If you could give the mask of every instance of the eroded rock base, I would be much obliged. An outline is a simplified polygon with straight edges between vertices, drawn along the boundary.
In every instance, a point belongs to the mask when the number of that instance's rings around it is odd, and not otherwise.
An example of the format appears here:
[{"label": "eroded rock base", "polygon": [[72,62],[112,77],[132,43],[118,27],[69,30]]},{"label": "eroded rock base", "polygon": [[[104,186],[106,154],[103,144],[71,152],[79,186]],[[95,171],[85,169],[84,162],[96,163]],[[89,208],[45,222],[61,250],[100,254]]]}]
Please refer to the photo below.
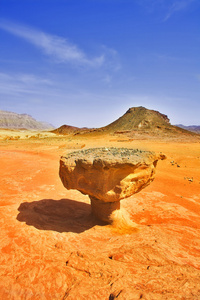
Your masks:
[{"label": "eroded rock base", "polygon": [[104,202],[95,198],[90,196],[92,212],[98,219],[103,221],[107,223],[112,223],[112,219],[111,217],[114,211],[119,210],[120,210],[120,201],[112,202]]},{"label": "eroded rock base", "polygon": [[100,220],[106,222],[106,223],[111,224],[113,230],[118,232],[119,233],[124,234],[128,234],[138,230],[139,228],[138,224],[134,223],[130,218],[129,215],[125,209],[121,208],[120,207],[120,201],[114,202],[104,202],[100,200],[90,197],[91,201],[91,203],[92,213]]},{"label": "eroded rock base", "polygon": [[139,225],[135,223],[131,220],[129,215],[125,209],[121,208],[121,209],[113,211],[113,212],[110,217],[112,229],[119,234],[132,234],[133,232],[137,232],[139,229]]}]

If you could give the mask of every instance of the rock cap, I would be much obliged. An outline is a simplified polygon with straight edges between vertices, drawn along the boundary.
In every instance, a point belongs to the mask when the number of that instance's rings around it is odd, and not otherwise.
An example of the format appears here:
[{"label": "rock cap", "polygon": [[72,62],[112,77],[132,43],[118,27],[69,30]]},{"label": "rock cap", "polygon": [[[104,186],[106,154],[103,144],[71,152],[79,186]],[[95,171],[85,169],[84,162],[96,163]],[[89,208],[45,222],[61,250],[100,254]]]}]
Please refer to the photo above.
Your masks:
[{"label": "rock cap", "polygon": [[59,174],[64,186],[68,189],[77,189],[82,193],[90,196],[90,198],[97,199],[106,202],[114,202],[130,196],[139,191],[150,183],[154,178],[155,169],[158,159],[164,159],[165,155],[157,155],[153,152],[149,151],[143,151],[138,149],[118,148],[113,147],[109,148],[94,148],[72,152],[61,157],[60,162],[60,169]]}]

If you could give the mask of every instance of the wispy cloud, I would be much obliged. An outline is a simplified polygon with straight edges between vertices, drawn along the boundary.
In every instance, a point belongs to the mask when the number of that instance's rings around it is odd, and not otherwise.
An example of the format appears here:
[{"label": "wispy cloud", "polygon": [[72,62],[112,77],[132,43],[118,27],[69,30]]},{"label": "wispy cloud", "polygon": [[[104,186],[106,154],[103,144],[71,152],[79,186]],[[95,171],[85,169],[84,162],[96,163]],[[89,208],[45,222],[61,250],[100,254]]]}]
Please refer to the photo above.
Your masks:
[{"label": "wispy cloud", "polygon": [[30,95],[36,95],[42,92],[44,94],[48,93],[49,90],[53,84],[49,79],[43,78],[32,74],[22,73],[17,73],[13,74],[5,73],[1,72],[3,73],[0,73],[0,87],[2,98],[2,100],[5,95],[15,96]]},{"label": "wispy cloud", "polygon": [[28,27],[12,23],[7,21],[1,20],[0,23],[0,28],[8,32],[25,40],[41,50],[45,54],[49,56],[54,58],[55,61],[65,63],[69,63],[86,66],[93,67],[99,67],[103,65],[105,61],[105,55],[103,54],[97,57],[91,58],[86,55],[78,46],[70,42],[66,39],[55,35],[51,35],[41,31]]},{"label": "wispy cloud", "polygon": [[169,6],[167,15],[166,16],[164,19],[164,21],[166,21],[175,13],[179,11],[185,10],[185,9],[195,1],[197,0],[179,0],[177,1],[173,1],[173,3]]},{"label": "wispy cloud", "polygon": [[160,11],[160,13],[164,14],[163,22],[164,20],[164,22],[171,18],[175,13],[186,10],[192,3],[198,2],[198,0],[137,0],[138,4],[142,5],[149,13],[157,12]]},{"label": "wispy cloud", "polygon": [[156,11],[156,7],[161,7],[165,4],[163,3],[167,0],[136,0],[138,4],[139,5],[140,5],[146,9],[144,10],[146,10],[150,13],[152,13],[155,9]]}]

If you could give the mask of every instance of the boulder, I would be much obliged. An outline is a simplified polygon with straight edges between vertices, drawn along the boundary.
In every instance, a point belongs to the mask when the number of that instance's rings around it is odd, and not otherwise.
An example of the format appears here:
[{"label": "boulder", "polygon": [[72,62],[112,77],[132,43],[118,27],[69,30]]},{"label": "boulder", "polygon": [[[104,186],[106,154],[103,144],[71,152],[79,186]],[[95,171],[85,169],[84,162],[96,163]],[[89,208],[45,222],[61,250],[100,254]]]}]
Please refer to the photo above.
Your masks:
[{"label": "boulder", "polygon": [[149,184],[154,179],[155,173],[155,169],[158,159],[164,159],[165,155],[157,155],[153,152],[135,149],[119,148],[93,148],[90,149],[73,152],[61,157],[60,162],[60,168],[59,175],[64,186],[68,189],[75,189],[80,191],[81,193],[89,195],[91,201],[93,213],[100,219],[109,222],[110,216],[115,209],[120,209],[120,200],[128,197],[138,192]]}]

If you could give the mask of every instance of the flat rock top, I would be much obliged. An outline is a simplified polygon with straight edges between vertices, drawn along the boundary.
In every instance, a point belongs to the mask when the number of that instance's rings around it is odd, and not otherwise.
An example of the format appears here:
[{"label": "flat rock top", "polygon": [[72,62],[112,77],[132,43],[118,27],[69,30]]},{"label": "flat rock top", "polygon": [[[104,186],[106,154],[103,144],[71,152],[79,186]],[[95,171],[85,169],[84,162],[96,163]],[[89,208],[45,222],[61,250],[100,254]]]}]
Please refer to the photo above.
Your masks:
[{"label": "flat rock top", "polygon": [[161,157],[152,152],[135,149],[121,148],[116,148],[113,147],[109,148],[95,148],[73,152],[61,157],[59,174],[64,186],[68,189],[76,189],[84,194],[88,194],[89,196],[105,202],[113,202],[128,197],[142,189],[154,179],[155,169],[158,159],[162,159]]},{"label": "flat rock top", "polygon": [[67,165],[72,167],[78,162],[82,162],[86,165],[92,164],[101,167],[125,164],[134,164],[143,163],[147,164],[151,163],[157,159],[159,159],[154,152],[144,151],[138,149],[118,148],[113,147],[109,148],[93,148],[85,150],[76,151],[61,157],[62,161],[64,159]]}]

